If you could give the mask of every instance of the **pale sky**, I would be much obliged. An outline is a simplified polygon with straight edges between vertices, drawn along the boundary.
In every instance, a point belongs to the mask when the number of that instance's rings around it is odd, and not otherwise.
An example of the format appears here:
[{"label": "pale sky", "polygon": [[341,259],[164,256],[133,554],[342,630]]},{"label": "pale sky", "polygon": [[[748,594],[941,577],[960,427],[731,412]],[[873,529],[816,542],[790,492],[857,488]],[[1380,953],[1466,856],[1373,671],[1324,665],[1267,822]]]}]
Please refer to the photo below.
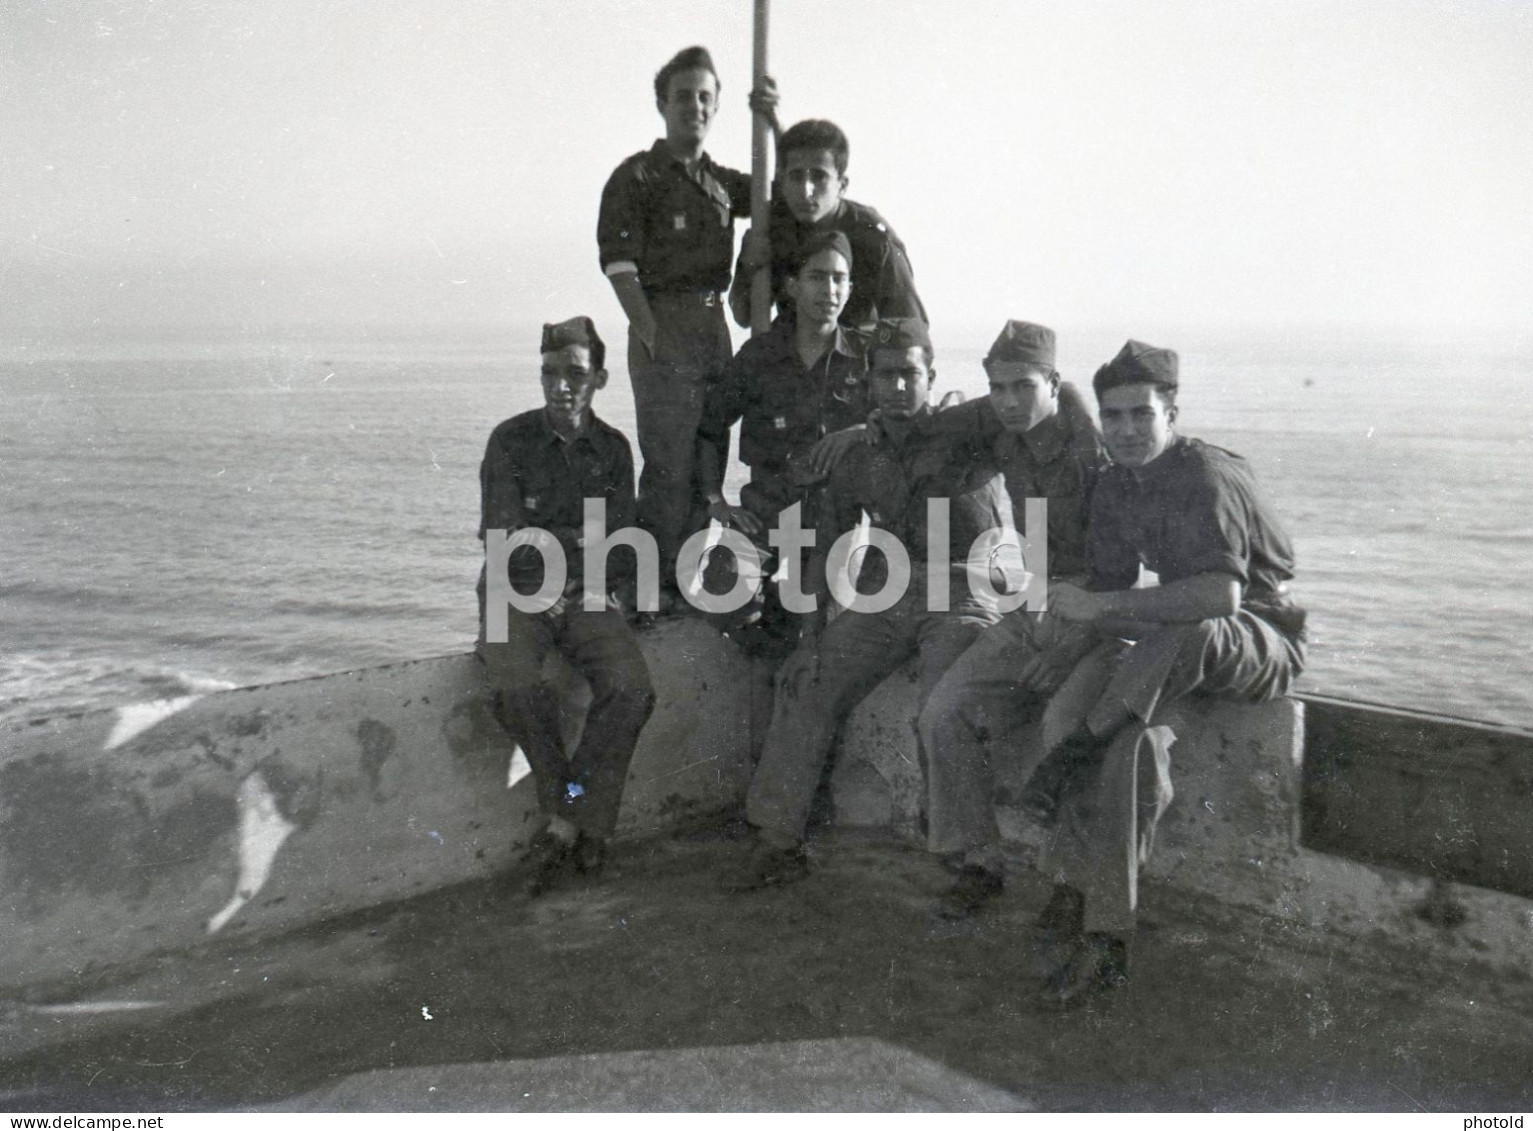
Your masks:
[{"label": "pale sky", "polygon": [[[774,0],[771,57],[787,122],[811,116],[835,119],[851,137],[851,196],[879,208],[906,242],[937,331],[982,338],[1011,315],[1064,325],[1249,325],[1336,324],[1533,327],[1533,4],[1524,0],[1116,3],[919,0]],[[672,52],[695,41],[713,50],[725,88],[708,149],[725,164],[749,168],[750,0],[201,0],[197,3],[13,0],[0,7],[0,273],[5,289],[0,332],[206,322],[258,331],[276,322],[517,325],[589,312],[617,338],[622,317],[597,267],[594,230],[600,188],[615,164],[659,135],[650,79]]]}]

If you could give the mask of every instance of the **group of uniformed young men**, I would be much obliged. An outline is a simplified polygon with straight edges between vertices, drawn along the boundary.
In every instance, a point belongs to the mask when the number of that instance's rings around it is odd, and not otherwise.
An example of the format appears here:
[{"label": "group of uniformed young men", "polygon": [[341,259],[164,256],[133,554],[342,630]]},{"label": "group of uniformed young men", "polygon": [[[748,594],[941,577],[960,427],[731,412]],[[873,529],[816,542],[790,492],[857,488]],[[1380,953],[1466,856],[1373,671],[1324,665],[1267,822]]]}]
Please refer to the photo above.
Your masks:
[{"label": "group of uniformed young men", "polygon": [[[763,84],[748,101],[777,131],[778,164],[770,231],[747,233],[735,262],[732,221],[749,213],[749,178],[712,162],[703,145],[719,105],[720,83],[708,51],[694,46],[675,55],[654,78],[666,136],[620,164],[603,190],[597,233],[601,264],[629,320],[627,356],[644,467],[636,491],[629,443],[590,410],[607,377],[605,346],[588,317],[544,326],[541,348],[544,405],[503,422],[492,433],[481,470],[481,531],[543,529],[567,552],[565,593],[544,613],[507,612],[507,643],[479,642],[504,724],[528,756],[547,826],[532,845],[530,894],[601,869],[633,750],[655,699],[634,631],[633,559],[614,552],[609,605],[591,612],[580,601],[583,500],[605,498],[608,534],[636,522],[659,546],[661,616],[683,612],[688,579],[675,576],[677,550],[712,517],[770,553],[766,532],[795,521],[816,535],[811,554],[790,547],[735,637],[780,646],[774,709],[745,803],[751,842],[728,886],[737,891],[790,882],[806,875],[805,830],[840,721],[883,679],[914,655],[920,668],[918,732],[926,779],[929,846],[949,864],[953,882],[934,911],[947,919],[971,916],[1004,889],[1004,861],[993,803],[997,762],[1018,758],[1029,773],[1022,806],[1053,833],[1043,865],[1057,884],[1037,923],[1054,956],[1039,1002],[1063,1009],[1125,982],[1139,870],[1171,793],[1168,729],[1153,725],[1158,707],[1193,690],[1259,701],[1286,694],[1303,664],[1303,612],[1288,598],[1293,548],[1241,457],[1177,433],[1178,354],[1131,340],[1092,379],[1102,430],[1073,386],[1060,380],[1051,329],[1008,320],[985,359],[989,396],[939,409],[929,329],[904,246],[875,210],[845,199],[848,140],[833,123],[816,119],[778,130],[775,86]],[[866,516],[873,547],[896,540],[909,556],[909,582],[892,601],[826,618],[824,551]],[[593,698],[578,747],[564,749],[560,689],[544,683],[543,659],[557,649],[591,682]],[[725,307],[744,325],[750,275],[769,267],[778,315],[732,359]],[[1025,573],[995,533],[1015,531],[1031,500],[1047,500],[1046,530],[1028,529]],[[541,588],[545,558],[524,546],[510,554],[509,579],[520,593]],[[881,594],[895,556],[870,549],[855,591]],[[749,479],[735,505],[722,492],[734,425]],[[1046,579],[1047,612],[1015,606],[1018,592]],[[1041,741],[1018,743],[1023,726],[1041,720]],[[1159,579],[1142,587],[1141,566]]]}]

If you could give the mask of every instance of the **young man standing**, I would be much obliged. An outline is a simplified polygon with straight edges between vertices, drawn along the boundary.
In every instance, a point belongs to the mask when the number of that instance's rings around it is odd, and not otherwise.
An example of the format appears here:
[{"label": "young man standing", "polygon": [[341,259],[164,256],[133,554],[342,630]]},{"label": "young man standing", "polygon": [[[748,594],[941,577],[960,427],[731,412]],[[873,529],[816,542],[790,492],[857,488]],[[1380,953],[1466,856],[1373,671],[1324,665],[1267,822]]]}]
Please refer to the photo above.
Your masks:
[{"label": "young man standing", "polygon": [[849,145],[846,135],[831,121],[812,119],[799,122],[778,136],[778,162],[776,186],[766,247],[752,232],[747,234],[729,303],[738,325],[749,324],[749,284],[754,269],[770,265],[774,297],[782,310],[792,305],[786,286],[793,265],[799,260],[805,241],[818,232],[839,231],[847,238],[853,258],[852,294],[839,318],[845,325],[866,330],[878,319],[911,318],[929,322],[915,287],[913,273],[903,244],[876,210],[845,198]]},{"label": "young man standing", "polygon": [[[863,594],[882,594],[887,585],[895,590],[893,603],[877,611],[861,611],[854,604],[796,649],[779,674],[771,722],[747,796],[747,818],[756,833],[749,856],[729,886],[740,891],[795,880],[808,873],[803,841],[811,805],[838,728],[848,712],[911,655],[920,656],[922,697],[999,615],[994,593],[975,592],[968,579],[970,553],[980,536],[1013,530],[1010,502],[986,455],[937,421],[928,399],[934,375],[930,340],[925,325],[915,318],[879,322],[869,352],[869,387],[878,410],[873,442],[852,447],[830,474],[825,517],[816,532],[822,550],[869,514],[873,540],[903,551],[910,573],[902,592],[888,552],[867,554],[856,589]],[[948,503],[946,536],[928,530],[930,499]]]},{"label": "young man standing", "polygon": [[665,123],[665,137],[619,164],[603,189],[597,232],[600,262],[629,321],[628,358],[643,466],[638,495],[639,523],[656,538],[661,562],[662,612],[675,604],[675,555],[686,537],[704,524],[706,505],[694,472],[695,440],[707,385],[724,374],[732,352],[721,296],[729,288],[734,250],[733,220],[750,212],[750,179],[746,174],[716,164],[703,149],[718,106],[720,84],[710,53],[700,46],[679,51],[655,76],[656,105]]},{"label": "young man standing", "polygon": [[[1003,854],[993,806],[994,778],[991,755],[1017,728],[1041,712],[1042,702],[1025,692],[1054,689],[1037,666],[1024,670],[1040,641],[1072,633],[1085,640],[1086,630],[1044,620],[1042,614],[1023,608],[1007,614],[950,668],[928,698],[917,724],[927,758],[929,847],[958,865],[954,882],[936,910],[944,918],[965,918],[1002,891],[1004,881]],[[1052,329],[1032,323],[1009,321],[984,360],[990,395],[940,414],[945,425],[988,410],[1003,428],[991,447],[1004,477],[1015,515],[1024,516],[1029,498],[1047,501],[1046,540],[1027,530],[1045,553],[1028,556],[1026,566],[1054,583],[1084,581],[1088,510],[1093,487],[1107,460],[1100,436],[1088,418],[1084,425],[1061,409],[1061,381],[1056,365],[1056,338]]]},{"label": "young man standing", "polygon": [[[590,406],[595,393],[606,385],[605,348],[590,318],[579,317],[543,327],[541,376],[545,405],[504,421],[492,431],[481,467],[481,540],[491,531],[545,530],[565,560],[567,582],[553,606],[538,614],[505,607],[506,642],[492,642],[487,614],[487,569],[479,576],[480,636],[476,650],[496,693],[501,722],[525,751],[547,827],[533,842],[530,895],[541,894],[573,871],[595,874],[603,864],[606,842],[616,824],[629,761],[655,702],[649,674],[634,635],[617,607],[588,612],[582,607],[584,505],[587,498],[605,499],[608,534],[634,523],[633,463],[627,438],[597,418]],[[544,681],[543,661],[551,651],[559,651],[590,683],[593,696],[579,744],[571,754],[565,748],[561,690]],[[545,559],[534,546],[513,548],[506,563],[509,581],[522,594],[537,593],[544,584]],[[611,580],[620,584],[633,563],[620,553]]]},{"label": "young man standing", "polygon": [[[699,435],[698,458],[712,517],[740,529],[767,555],[767,534],[787,508],[801,503],[799,524],[809,530],[817,525],[824,466],[835,459],[820,442],[866,420],[868,409],[863,340],[840,326],[838,319],[853,289],[850,281],[855,260],[845,235],[831,230],[805,240],[786,283],[792,306],[777,316],[768,332],[745,342],[731,366],[727,378],[710,389]],[[740,460],[750,468],[750,480],[740,492],[740,506],[730,505],[724,497],[721,453],[728,452],[730,429],[741,421]],[[843,435],[838,452],[860,439]]]}]

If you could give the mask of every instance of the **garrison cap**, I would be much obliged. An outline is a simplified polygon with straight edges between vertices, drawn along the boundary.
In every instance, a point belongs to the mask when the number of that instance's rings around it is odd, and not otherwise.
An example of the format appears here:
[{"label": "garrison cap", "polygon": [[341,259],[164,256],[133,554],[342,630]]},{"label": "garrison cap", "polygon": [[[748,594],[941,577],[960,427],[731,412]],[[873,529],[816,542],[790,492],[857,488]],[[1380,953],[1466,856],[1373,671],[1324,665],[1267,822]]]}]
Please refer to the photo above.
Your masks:
[{"label": "garrison cap", "polygon": [[1048,371],[1055,370],[1056,354],[1056,336],[1053,330],[1042,325],[1018,320],[1008,320],[986,357],[986,363],[1019,363],[1033,365]]},{"label": "garrison cap", "polygon": [[1176,390],[1178,384],[1178,355],[1174,350],[1155,347],[1130,338],[1112,360],[1098,369],[1093,380],[1093,387],[1098,397],[1106,390],[1126,385],[1147,383]]},{"label": "garrison cap", "polygon": [[903,350],[915,347],[921,347],[931,351],[932,345],[927,325],[917,317],[892,317],[881,319],[876,323],[869,344],[870,351],[882,348]]},{"label": "garrison cap", "polygon": [[853,262],[852,250],[848,238],[839,229],[812,233],[799,247],[790,265],[795,274],[800,270],[805,262],[814,255],[827,250],[837,252],[844,258],[849,271]]},{"label": "garrison cap", "polygon": [[604,365],[605,347],[591,319],[585,316],[577,316],[562,322],[543,324],[540,352],[546,353],[570,346],[584,346],[589,349],[593,368],[600,368]]}]

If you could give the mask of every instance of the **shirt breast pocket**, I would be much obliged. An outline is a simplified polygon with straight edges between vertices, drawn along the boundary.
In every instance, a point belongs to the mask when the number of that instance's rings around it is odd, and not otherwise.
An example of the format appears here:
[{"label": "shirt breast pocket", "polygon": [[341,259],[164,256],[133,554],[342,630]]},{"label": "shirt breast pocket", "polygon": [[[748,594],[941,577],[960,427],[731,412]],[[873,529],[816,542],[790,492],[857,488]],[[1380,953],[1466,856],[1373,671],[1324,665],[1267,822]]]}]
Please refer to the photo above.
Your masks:
[{"label": "shirt breast pocket", "polygon": [[604,462],[593,454],[587,456],[582,462],[580,472],[582,487],[581,494],[586,497],[604,497],[611,486],[609,472]]},{"label": "shirt breast pocket", "polygon": [[559,482],[543,468],[539,467],[528,471],[522,478],[522,503],[528,525],[537,526],[557,525],[559,521],[557,517],[561,492]]}]

